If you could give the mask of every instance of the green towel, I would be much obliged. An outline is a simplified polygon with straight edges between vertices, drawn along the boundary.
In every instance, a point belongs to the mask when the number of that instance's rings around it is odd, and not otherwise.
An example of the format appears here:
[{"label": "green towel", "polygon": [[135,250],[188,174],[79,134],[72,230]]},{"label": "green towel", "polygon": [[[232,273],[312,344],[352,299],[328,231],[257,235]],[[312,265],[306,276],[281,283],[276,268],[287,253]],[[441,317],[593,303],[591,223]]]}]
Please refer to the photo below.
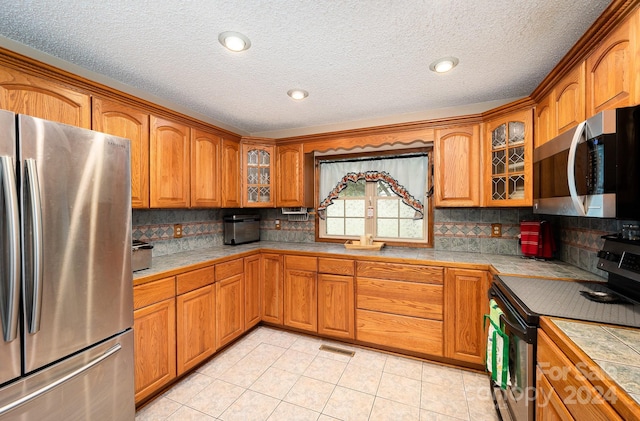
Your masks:
[{"label": "green towel", "polygon": [[488,318],[489,322],[487,344],[486,367],[495,383],[505,390],[509,382],[508,365],[509,336],[504,333],[500,317],[504,313],[492,298],[490,301],[490,314],[485,316],[485,323]]}]

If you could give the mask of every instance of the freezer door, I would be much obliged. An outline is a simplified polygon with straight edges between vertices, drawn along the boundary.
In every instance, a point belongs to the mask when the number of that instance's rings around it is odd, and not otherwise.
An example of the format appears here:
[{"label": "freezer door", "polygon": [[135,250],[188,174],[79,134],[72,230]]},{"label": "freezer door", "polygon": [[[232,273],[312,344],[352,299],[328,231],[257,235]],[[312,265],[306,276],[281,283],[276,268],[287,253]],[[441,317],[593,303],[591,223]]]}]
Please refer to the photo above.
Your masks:
[{"label": "freezer door", "polygon": [[135,417],[133,366],[133,333],[131,329],[126,332],[8,386],[0,390],[0,421],[28,421],[32,420],[45,421],[75,420],[90,421],[116,420],[121,421],[133,421]]},{"label": "freezer door", "polygon": [[21,375],[20,356],[20,338],[18,334],[18,328],[20,280],[20,233],[17,196],[16,171],[16,133],[15,114],[0,109],[0,317],[1,321],[0,330],[0,385]]},{"label": "freezer door", "polygon": [[130,153],[128,140],[83,129],[20,115],[18,119],[19,155],[22,189],[23,290],[25,358],[25,373],[30,372],[116,334],[131,326],[133,321],[133,310],[131,256]]}]

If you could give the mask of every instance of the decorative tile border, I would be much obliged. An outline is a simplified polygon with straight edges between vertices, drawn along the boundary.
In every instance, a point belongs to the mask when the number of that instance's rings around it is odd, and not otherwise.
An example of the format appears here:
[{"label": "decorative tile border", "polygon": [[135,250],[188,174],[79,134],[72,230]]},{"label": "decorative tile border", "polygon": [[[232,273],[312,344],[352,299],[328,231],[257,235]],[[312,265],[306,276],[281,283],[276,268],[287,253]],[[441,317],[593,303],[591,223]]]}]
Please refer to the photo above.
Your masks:
[{"label": "decorative tile border", "polygon": [[[173,239],[173,224],[148,225],[132,226],[132,239],[141,241],[148,242],[167,240]],[[217,222],[211,221],[204,222],[192,222],[182,223],[183,233],[182,237],[185,238],[203,235],[223,234],[223,225],[222,221]]]}]

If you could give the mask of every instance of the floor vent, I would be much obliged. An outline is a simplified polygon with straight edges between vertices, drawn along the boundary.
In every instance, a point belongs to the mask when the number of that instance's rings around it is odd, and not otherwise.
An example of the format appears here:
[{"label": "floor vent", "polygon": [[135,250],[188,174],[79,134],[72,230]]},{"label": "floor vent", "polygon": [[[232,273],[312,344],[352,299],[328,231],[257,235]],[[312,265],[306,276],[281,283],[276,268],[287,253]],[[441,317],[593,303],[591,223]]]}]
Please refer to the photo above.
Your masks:
[{"label": "floor vent", "polygon": [[356,354],[354,353],[356,352],[348,350],[335,347],[326,345],[321,345],[319,349],[323,351],[326,351],[335,353],[347,356],[352,357]]}]

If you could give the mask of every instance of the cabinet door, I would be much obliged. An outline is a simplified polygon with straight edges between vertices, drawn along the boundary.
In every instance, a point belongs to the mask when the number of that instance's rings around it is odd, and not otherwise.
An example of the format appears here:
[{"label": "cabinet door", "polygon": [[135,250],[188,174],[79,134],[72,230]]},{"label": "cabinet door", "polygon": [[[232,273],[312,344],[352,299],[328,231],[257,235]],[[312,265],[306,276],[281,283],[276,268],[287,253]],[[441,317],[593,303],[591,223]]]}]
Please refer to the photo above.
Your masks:
[{"label": "cabinet door", "polygon": [[284,325],[313,332],[317,332],[317,273],[313,272],[296,269],[285,269],[284,286]]},{"label": "cabinet door", "polygon": [[552,139],[557,135],[557,130],[555,126],[555,103],[554,92],[552,91],[536,104],[535,113],[535,147],[540,146]]},{"label": "cabinet door", "polygon": [[336,337],[354,339],[354,314],[355,310],[353,277],[327,274],[318,274],[318,333],[324,335]]},{"label": "cabinet door", "polygon": [[435,207],[448,207],[479,206],[481,198],[480,167],[480,148],[479,125],[474,126],[435,130],[434,152],[435,178],[434,182],[435,198]]},{"label": "cabinet door", "polygon": [[131,167],[131,192],[133,208],[149,208],[149,114],[136,108],[113,101],[96,97],[93,97],[92,128],[98,131],[130,139]]},{"label": "cabinet door", "polygon": [[180,375],[186,372],[215,352],[215,290],[214,285],[209,285],[193,291],[177,296],[177,374]]},{"label": "cabinet door", "polygon": [[190,178],[191,192],[191,207],[221,207],[220,170],[220,155],[221,139],[219,136],[197,129],[191,129],[191,174]]},{"label": "cabinet door", "polygon": [[494,120],[487,122],[485,126],[485,140],[487,144],[485,160],[485,182],[486,198],[485,202],[487,206],[531,206],[533,201],[532,180],[532,161],[533,157],[532,144],[532,109],[527,109],[522,111],[515,112]]},{"label": "cabinet door", "polygon": [[489,310],[487,294],[488,290],[488,273],[480,270],[457,269],[447,268],[445,276],[445,309],[444,313],[445,333],[445,356],[457,360],[483,365],[486,351],[486,333],[483,328],[483,317]]},{"label": "cabinet door", "polygon": [[42,78],[30,75],[18,70],[8,67],[0,66],[0,107],[6,110],[88,129],[91,129],[91,103],[89,93],[71,89],[61,84]]},{"label": "cabinet door", "polygon": [[221,175],[222,203],[222,207],[227,208],[241,208],[240,165],[240,147],[239,143],[223,138],[222,143],[221,163],[222,171]]},{"label": "cabinet door", "polygon": [[151,127],[150,148],[150,204],[152,208],[188,208],[190,202],[189,198],[190,192],[189,186],[190,180],[189,166],[190,156],[189,152],[190,146],[190,128],[182,124],[156,117],[152,115],[150,122]]},{"label": "cabinet door", "polygon": [[640,54],[638,43],[638,37],[637,18],[635,13],[620,25],[603,40],[587,58],[586,63],[587,118],[603,110],[632,105],[638,102],[638,88],[637,61]]},{"label": "cabinet door", "polygon": [[245,330],[247,330],[260,322],[261,318],[261,262],[260,255],[258,255],[244,258],[245,295]]},{"label": "cabinet door", "polygon": [[175,299],[171,298],[134,311],[134,333],[135,379],[135,398],[136,404],[151,395],[176,377],[176,354]]},{"label": "cabinet door", "polygon": [[563,78],[554,88],[555,112],[555,131],[554,136],[564,132],[571,128],[576,126],[585,119],[585,63],[582,62]]},{"label": "cabinet door", "polygon": [[277,157],[276,162],[276,189],[277,207],[314,207],[313,188],[313,182],[314,178],[313,169],[313,158],[312,154],[305,155],[303,151],[303,144],[296,145],[284,145],[276,147],[276,153]]},{"label": "cabinet door", "polygon": [[217,348],[220,348],[241,335],[244,331],[244,304],[245,300],[244,293],[244,278],[242,274],[237,274],[216,283],[216,323],[216,342]]},{"label": "cabinet door", "polygon": [[242,144],[242,157],[243,161],[242,170],[242,201],[244,207],[275,207],[275,199],[273,178],[274,168],[274,161],[273,146],[266,146],[251,144]]},{"label": "cabinet door", "polygon": [[262,320],[266,322],[281,325],[284,323],[283,312],[284,296],[283,291],[284,287],[283,268],[283,256],[275,254],[262,254],[262,277],[263,281],[262,298]]}]

